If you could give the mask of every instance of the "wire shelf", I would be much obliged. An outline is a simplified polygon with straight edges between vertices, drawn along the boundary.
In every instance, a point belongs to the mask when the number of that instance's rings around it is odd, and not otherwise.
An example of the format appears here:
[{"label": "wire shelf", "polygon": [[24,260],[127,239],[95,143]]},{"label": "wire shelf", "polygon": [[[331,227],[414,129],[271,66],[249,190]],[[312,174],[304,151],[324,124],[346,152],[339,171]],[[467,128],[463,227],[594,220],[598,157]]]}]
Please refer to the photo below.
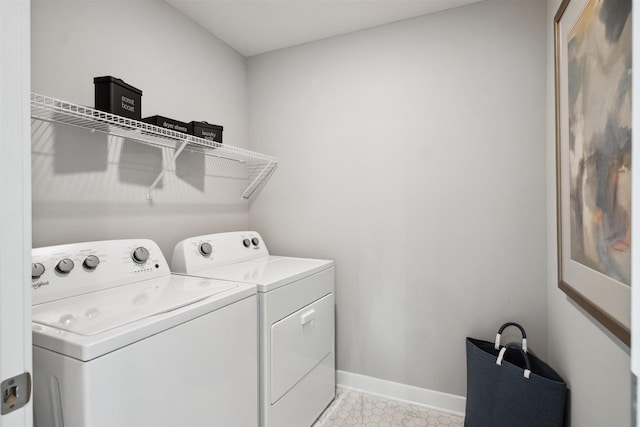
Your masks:
[{"label": "wire shelf", "polygon": [[31,115],[32,119],[67,125],[104,133],[136,141],[153,146],[175,149],[173,156],[166,162],[162,171],[147,192],[147,198],[151,200],[151,193],[171,165],[184,149],[197,152],[226,161],[238,162],[246,165],[246,176],[247,186],[241,196],[242,201],[248,200],[266,183],[277,167],[278,163],[276,158],[236,147],[211,141],[124,117],[39,94],[31,93]]}]

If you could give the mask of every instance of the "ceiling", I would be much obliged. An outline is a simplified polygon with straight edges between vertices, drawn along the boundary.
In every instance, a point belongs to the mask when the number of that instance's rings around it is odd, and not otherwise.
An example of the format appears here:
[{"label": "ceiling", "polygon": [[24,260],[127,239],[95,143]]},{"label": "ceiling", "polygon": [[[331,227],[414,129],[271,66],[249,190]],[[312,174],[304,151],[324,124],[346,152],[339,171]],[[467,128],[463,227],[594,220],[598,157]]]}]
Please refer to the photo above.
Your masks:
[{"label": "ceiling", "polygon": [[352,32],[359,30],[474,3],[481,0],[165,0],[165,1],[221,39],[243,55],[248,57],[266,52]]}]

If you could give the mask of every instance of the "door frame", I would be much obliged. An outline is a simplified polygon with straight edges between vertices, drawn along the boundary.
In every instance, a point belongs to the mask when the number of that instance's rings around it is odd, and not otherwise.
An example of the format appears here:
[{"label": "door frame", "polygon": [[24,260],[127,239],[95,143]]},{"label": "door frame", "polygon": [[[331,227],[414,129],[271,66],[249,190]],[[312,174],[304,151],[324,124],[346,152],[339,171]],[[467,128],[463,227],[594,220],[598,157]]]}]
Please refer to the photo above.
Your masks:
[{"label": "door frame", "polygon": [[[30,0],[0,0],[0,381],[27,372],[32,374],[31,305],[31,294],[29,272],[31,261],[31,167],[30,73]],[[27,405],[0,417],[0,427],[24,427],[33,426],[32,397]]]}]

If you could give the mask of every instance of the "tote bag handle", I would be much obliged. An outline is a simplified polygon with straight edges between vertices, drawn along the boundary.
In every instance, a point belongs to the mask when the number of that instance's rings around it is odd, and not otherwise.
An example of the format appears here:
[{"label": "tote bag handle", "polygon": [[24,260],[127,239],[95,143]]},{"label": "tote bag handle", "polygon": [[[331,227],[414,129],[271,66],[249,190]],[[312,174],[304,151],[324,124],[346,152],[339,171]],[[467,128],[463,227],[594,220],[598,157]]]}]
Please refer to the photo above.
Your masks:
[{"label": "tote bag handle", "polygon": [[522,349],[526,354],[527,350],[527,341],[526,334],[524,328],[520,324],[513,322],[507,322],[500,327],[496,336],[494,348],[497,350],[500,348],[500,344],[501,336],[502,332],[509,326],[513,326],[517,327],[520,331],[522,336]]},{"label": "tote bag handle", "polygon": [[520,347],[517,344],[511,343],[501,349],[496,362],[497,365],[501,365],[505,354],[508,349],[515,349],[521,352],[525,361],[526,367],[524,371],[524,377],[528,379],[531,373],[531,365],[530,360],[527,353]]}]

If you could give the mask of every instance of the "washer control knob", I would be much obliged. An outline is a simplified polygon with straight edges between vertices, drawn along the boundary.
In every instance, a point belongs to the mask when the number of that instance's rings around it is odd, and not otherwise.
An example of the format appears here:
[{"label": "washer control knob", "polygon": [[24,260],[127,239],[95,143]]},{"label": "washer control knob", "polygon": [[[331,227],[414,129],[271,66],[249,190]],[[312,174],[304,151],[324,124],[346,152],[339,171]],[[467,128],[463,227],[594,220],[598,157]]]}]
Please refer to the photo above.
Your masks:
[{"label": "washer control knob", "polygon": [[100,261],[98,257],[94,255],[90,255],[85,258],[83,265],[86,269],[93,270],[99,265]]},{"label": "washer control knob", "polygon": [[251,244],[250,240],[248,239],[244,239],[243,241],[243,245],[247,248],[249,248]]},{"label": "washer control knob", "polygon": [[258,238],[257,237],[253,237],[251,241],[254,246],[258,246],[260,242]]},{"label": "washer control knob", "polygon": [[138,247],[133,251],[132,256],[132,258],[135,263],[139,264],[143,264],[148,260],[149,256],[149,252],[146,248],[142,247]]},{"label": "washer control knob", "polygon": [[45,270],[44,264],[40,263],[32,263],[32,279],[37,279],[44,274]]},{"label": "washer control knob", "polygon": [[74,262],[71,260],[67,258],[60,260],[57,264],[55,268],[56,271],[61,274],[68,274],[74,267]]},{"label": "washer control knob", "polygon": [[207,242],[200,244],[199,248],[199,252],[204,256],[207,256],[211,254],[213,249],[211,244]]}]

